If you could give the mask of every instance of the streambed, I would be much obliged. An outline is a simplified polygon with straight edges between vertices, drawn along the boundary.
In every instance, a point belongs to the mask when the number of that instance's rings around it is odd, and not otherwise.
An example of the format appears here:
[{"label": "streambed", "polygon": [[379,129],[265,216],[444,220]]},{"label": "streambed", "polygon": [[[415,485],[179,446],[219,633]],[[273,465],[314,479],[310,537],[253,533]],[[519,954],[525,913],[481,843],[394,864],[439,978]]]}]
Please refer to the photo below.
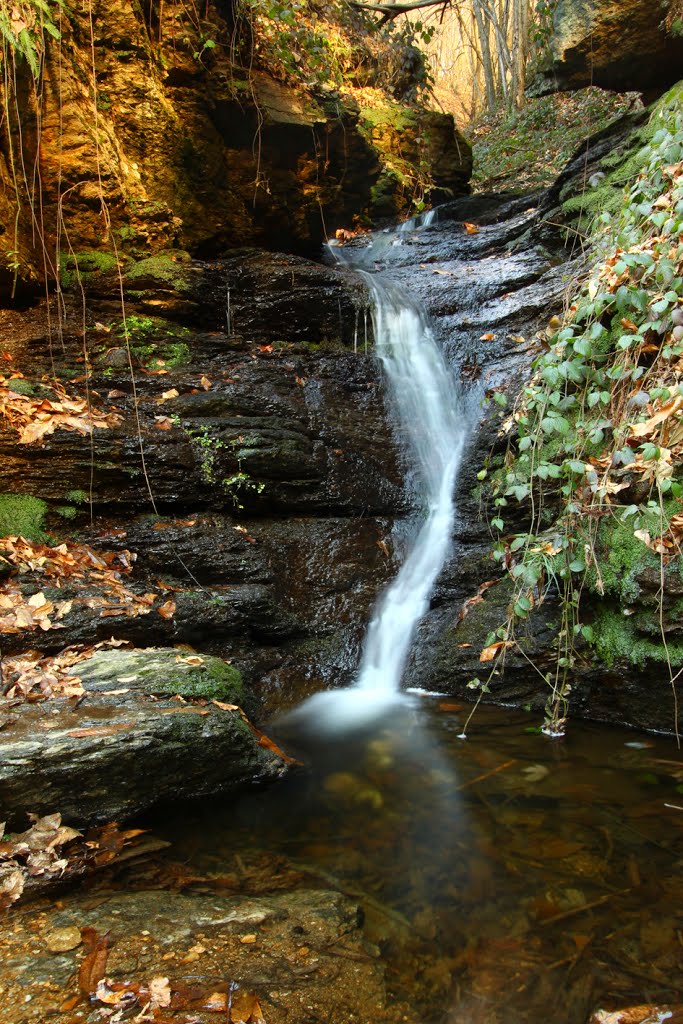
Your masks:
[{"label": "streambed", "polygon": [[87,890],[12,912],[1,940],[0,1011],[2,1022],[133,1020],[142,1006],[125,1011],[101,1003],[68,1005],[78,989],[75,975],[84,947],[59,954],[47,950],[48,935],[57,928],[88,926],[111,931],[113,946],[106,977],[133,984],[161,975],[178,991],[191,982],[200,1002],[164,1010],[156,1019],[189,1022],[222,1019],[200,1003],[235,980],[257,995],[266,1024],[358,1021],[581,1024],[597,1006],[612,1008],[644,1003],[675,1004],[683,999],[683,759],[672,740],[576,722],[565,739],[550,741],[536,732],[537,717],[508,709],[479,708],[464,740],[459,737],[467,711],[440,697],[420,697],[378,728],[339,744],[307,745],[307,767],[280,784],[232,803],[173,808],[140,823],[171,846],[93,882]]}]

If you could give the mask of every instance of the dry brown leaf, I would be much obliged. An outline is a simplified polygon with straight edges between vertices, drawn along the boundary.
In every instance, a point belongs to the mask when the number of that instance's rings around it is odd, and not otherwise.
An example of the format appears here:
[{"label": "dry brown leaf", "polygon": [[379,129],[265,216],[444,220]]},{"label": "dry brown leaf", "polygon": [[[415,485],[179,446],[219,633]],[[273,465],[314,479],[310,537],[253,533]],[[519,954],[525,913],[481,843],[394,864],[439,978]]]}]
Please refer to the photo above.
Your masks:
[{"label": "dry brown leaf", "polygon": [[176,602],[172,600],[168,600],[162,605],[156,609],[161,616],[167,619],[171,619],[175,613],[176,609]]},{"label": "dry brown leaf", "polygon": [[233,1024],[265,1024],[259,1001],[255,994],[246,992],[242,990],[237,990],[232,993],[232,997],[229,1016],[229,1021]]},{"label": "dry brown leaf", "polygon": [[156,399],[156,404],[160,405],[173,398],[178,397],[179,393],[176,388],[172,388],[162,393],[160,399]]},{"label": "dry brown leaf", "polygon": [[100,981],[104,978],[108,956],[108,932],[101,936],[92,928],[82,928],[81,933],[84,942],[90,950],[80,965],[78,979],[81,992],[89,996],[96,993]]},{"label": "dry brown leaf", "polygon": [[478,226],[473,223],[469,222],[464,222],[463,226],[464,226],[466,232],[471,235],[479,233],[480,229]]},{"label": "dry brown leaf", "polygon": [[149,997],[152,1008],[159,1007],[168,1007],[171,1002],[171,991],[168,977],[154,977],[149,984]]},{"label": "dry brown leaf", "polygon": [[200,379],[200,383],[203,389],[207,391],[211,389],[212,383],[207,377],[203,375]]},{"label": "dry brown leaf", "polygon": [[511,641],[498,641],[482,649],[479,659],[482,664],[493,660],[501,650],[507,649],[515,645]]},{"label": "dry brown leaf", "polygon": [[683,396],[679,395],[659,409],[645,422],[629,425],[633,437],[643,437],[649,434],[660,424],[683,408]]}]

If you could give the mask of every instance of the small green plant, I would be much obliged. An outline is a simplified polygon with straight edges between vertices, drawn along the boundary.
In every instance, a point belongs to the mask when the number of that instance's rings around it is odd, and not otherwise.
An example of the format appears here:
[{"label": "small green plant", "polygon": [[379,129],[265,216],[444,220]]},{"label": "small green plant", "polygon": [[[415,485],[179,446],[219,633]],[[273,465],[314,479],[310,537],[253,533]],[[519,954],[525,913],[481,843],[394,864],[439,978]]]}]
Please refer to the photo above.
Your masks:
[{"label": "small green plant", "polygon": [[188,429],[187,432],[191,439],[199,458],[201,475],[205,482],[211,484],[216,483],[217,454],[219,450],[227,447],[226,443],[208,426],[203,425],[197,429]]},{"label": "small green plant", "polygon": [[217,44],[216,41],[210,38],[201,38],[199,48],[193,52],[193,59],[200,63],[204,63],[202,59],[205,53],[215,48]]},{"label": "small green plant", "polygon": [[256,495],[260,495],[265,490],[265,483],[257,481],[252,478],[245,472],[241,470],[235,474],[222,480],[221,483],[224,489],[228,492],[235,507],[240,510],[244,510],[244,504],[242,500],[243,495],[249,493]]}]

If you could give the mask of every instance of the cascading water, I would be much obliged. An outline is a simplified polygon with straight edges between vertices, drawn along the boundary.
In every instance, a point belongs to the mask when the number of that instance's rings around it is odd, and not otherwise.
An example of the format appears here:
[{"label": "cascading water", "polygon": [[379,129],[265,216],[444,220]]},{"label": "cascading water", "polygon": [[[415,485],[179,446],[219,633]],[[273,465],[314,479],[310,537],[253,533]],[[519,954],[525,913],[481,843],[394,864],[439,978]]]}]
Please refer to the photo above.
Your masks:
[{"label": "cascading water", "polygon": [[[413,456],[417,494],[424,509],[424,517],[398,574],[379,600],[368,629],[356,683],[349,689],[315,694],[286,718],[298,725],[310,724],[319,733],[341,731],[373,722],[388,709],[407,701],[399,686],[418,623],[427,610],[430,595],[448,553],[454,517],[453,492],[465,437],[465,415],[459,395],[423,310],[409,295],[384,275],[369,273],[361,268],[375,255],[372,244],[361,250],[335,250],[339,261],[357,270],[367,283],[371,298],[376,353],[382,364],[400,433]],[[382,249],[397,242],[405,231],[400,229],[393,236],[380,235]]]}]

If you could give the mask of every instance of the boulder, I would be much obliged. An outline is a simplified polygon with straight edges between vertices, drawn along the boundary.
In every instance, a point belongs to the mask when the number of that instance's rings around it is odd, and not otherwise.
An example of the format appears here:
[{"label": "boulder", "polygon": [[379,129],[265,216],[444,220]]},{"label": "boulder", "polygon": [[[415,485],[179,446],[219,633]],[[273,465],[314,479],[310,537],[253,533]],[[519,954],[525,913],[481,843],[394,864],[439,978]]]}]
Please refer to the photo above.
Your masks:
[{"label": "boulder", "polygon": [[258,742],[260,737],[236,706],[244,698],[239,671],[216,657],[187,655],[172,649],[123,650],[104,647],[73,668],[87,691],[80,699],[55,698],[44,704],[12,704],[7,710],[0,738],[0,787],[3,817],[16,820],[22,811],[41,813],[59,809],[64,819],[79,825],[95,822],[126,819],[158,803],[212,794],[231,792],[278,779],[287,771],[283,757]]}]

